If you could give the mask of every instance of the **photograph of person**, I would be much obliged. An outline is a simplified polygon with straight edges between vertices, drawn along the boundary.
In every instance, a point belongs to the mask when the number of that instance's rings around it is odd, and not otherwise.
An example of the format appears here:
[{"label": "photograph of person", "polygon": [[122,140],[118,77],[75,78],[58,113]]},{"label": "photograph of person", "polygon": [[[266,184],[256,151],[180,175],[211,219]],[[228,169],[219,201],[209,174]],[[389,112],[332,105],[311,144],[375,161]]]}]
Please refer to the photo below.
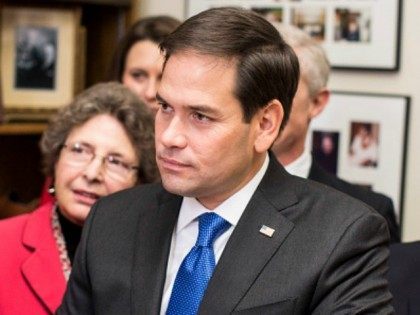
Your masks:
[{"label": "photograph of person", "polygon": [[362,42],[369,42],[371,39],[371,16],[369,8],[358,9],[350,8],[337,8],[335,11],[334,40],[337,41]]},{"label": "photograph of person", "polygon": [[376,168],[378,166],[379,154],[379,124],[370,122],[351,122],[351,137],[349,149],[349,160],[352,165],[362,167],[372,167]]},{"label": "photograph of person", "polygon": [[312,154],[315,161],[321,165],[321,167],[330,173],[337,175],[338,165],[339,139],[339,132],[317,131],[313,131],[312,136]]},{"label": "photograph of person", "polygon": [[57,46],[57,32],[56,28],[46,27],[21,26],[16,28],[16,45],[15,49],[16,53],[15,64],[15,88],[18,89],[55,89]]}]

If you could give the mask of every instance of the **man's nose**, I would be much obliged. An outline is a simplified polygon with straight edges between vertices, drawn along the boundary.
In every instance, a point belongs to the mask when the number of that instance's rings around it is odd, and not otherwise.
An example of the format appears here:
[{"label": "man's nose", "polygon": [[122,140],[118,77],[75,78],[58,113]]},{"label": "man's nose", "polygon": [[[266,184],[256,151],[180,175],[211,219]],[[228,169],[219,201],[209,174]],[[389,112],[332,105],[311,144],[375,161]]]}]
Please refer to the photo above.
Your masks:
[{"label": "man's nose", "polygon": [[171,147],[184,148],[187,144],[187,136],[185,131],[184,124],[182,120],[175,115],[166,126],[161,134],[160,139],[162,143],[165,147]]}]

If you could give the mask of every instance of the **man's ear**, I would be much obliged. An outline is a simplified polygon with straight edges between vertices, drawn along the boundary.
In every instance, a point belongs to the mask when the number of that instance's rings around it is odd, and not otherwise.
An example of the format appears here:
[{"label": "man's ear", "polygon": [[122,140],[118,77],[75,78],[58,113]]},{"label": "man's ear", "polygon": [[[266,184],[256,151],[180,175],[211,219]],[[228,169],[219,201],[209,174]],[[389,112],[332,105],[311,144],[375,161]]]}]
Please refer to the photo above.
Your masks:
[{"label": "man's ear", "polygon": [[320,114],[325,108],[328,103],[330,96],[330,91],[326,88],[324,88],[317,92],[317,94],[311,99],[311,103],[310,118],[312,119]]},{"label": "man's ear", "polygon": [[268,150],[277,137],[284,117],[284,112],[283,107],[279,100],[275,99],[272,100],[263,108],[260,111],[256,116],[258,125],[256,130],[258,130],[255,142],[255,150],[260,153],[262,153]]}]

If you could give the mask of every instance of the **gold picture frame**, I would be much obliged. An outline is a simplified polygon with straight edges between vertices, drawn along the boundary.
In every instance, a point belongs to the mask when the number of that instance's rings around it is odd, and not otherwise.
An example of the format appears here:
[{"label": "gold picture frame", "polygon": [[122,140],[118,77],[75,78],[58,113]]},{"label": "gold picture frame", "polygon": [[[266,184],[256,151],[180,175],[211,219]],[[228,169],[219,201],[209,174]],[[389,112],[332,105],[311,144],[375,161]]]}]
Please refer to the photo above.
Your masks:
[{"label": "gold picture frame", "polygon": [[15,113],[25,116],[36,117],[43,113],[54,112],[57,108],[66,104],[72,100],[77,89],[77,73],[78,37],[80,26],[81,9],[76,7],[68,9],[57,8],[17,7],[7,6],[2,8],[1,29],[1,76],[4,112],[6,117]]}]

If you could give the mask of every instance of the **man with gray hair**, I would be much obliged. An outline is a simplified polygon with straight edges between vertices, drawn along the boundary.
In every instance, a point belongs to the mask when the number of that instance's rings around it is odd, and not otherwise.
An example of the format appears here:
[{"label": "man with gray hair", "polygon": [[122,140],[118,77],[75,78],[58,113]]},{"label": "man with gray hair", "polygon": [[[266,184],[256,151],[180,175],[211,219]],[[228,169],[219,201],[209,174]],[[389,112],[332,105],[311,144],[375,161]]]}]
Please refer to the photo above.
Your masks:
[{"label": "man with gray hair", "polygon": [[291,174],[310,179],[334,188],[366,203],[372,207],[386,219],[390,233],[390,243],[400,242],[400,235],[392,200],[386,196],[360,187],[347,182],[328,172],[314,160],[309,148],[305,146],[308,131],[311,120],[320,115],[328,103],[330,94],[327,84],[330,70],[328,59],[321,45],[303,31],[291,25],[273,23],[284,39],[295,51],[299,59],[301,75],[287,125],[271,148],[278,160],[286,169]]}]

